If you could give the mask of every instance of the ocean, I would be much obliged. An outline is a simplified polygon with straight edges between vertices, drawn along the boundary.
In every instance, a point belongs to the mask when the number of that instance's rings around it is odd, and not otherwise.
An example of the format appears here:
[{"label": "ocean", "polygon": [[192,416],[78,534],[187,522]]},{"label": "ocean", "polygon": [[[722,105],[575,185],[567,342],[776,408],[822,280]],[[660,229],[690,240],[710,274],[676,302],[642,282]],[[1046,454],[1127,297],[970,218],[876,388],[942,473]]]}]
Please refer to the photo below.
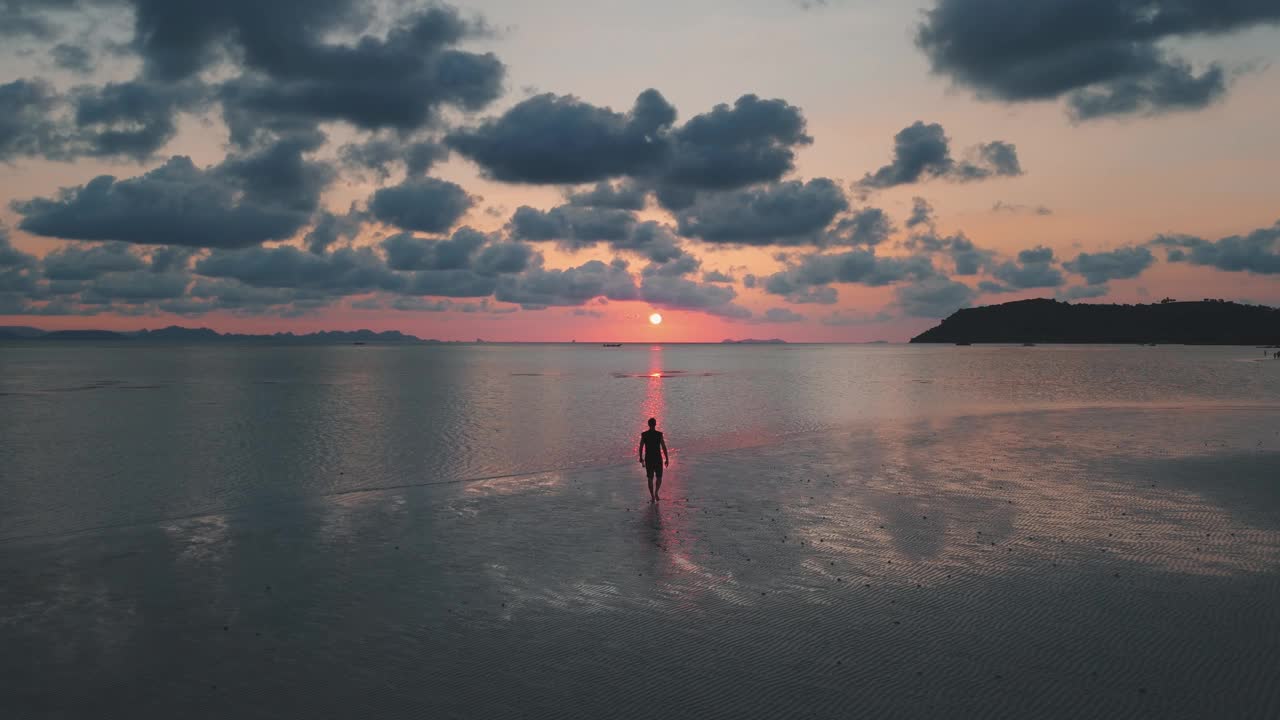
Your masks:
[{"label": "ocean", "polygon": [[[1280,363],[1252,347],[796,345],[504,345],[320,346],[27,343],[0,344],[0,665],[0,713],[8,717],[422,717],[1084,716],[1280,717],[1280,652],[1273,640],[1280,615]],[[673,456],[658,507],[649,504],[635,446],[649,416],[664,431]]]}]

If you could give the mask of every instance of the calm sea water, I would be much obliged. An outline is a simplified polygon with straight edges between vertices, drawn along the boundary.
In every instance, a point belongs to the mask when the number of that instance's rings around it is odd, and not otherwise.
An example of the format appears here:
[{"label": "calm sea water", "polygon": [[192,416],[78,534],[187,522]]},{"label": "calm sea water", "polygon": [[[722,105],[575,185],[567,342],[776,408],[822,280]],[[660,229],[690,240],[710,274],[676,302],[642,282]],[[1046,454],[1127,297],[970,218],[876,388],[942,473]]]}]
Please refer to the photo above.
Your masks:
[{"label": "calm sea water", "polygon": [[793,436],[885,420],[1054,407],[1279,404],[1280,361],[1263,360],[1261,349],[1208,347],[698,346],[491,345],[387,347],[117,346],[78,344],[0,344],[0,540],[184,517],[227,509],[365,489],[402,487],[632,461],[636,437],[648,416],[657,416],[676,454],[782,442]]}]

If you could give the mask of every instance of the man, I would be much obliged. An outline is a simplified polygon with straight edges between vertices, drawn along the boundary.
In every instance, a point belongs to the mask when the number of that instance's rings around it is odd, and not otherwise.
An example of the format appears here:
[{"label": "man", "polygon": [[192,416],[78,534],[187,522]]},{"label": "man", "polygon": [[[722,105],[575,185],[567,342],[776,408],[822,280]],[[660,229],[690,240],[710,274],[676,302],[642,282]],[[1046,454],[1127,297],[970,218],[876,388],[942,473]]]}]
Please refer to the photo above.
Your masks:
[{"label": "man", "polygon": [[656,430],[656,418],[648,418],[649,430],[642,432],[638,449],[640,463],[645,466],[651,501],[655,502],[659,500],[659,492],[662,480],[664,465],[669,465],[669,456],[663,433]]}]

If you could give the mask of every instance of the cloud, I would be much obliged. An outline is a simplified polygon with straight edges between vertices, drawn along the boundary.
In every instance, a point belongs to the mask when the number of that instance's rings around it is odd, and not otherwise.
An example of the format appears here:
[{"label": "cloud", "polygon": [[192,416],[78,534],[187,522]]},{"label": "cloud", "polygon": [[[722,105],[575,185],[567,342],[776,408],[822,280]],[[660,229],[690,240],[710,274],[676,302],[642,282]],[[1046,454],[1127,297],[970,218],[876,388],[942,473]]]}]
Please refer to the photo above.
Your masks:
[{"label": "cloud", "polygon": [[855,249],[845,253],[808,255],[801,258],[786,269],[764,279],[763,283],[766,293],[787,297],[788,302],[804,304],[811,303],[832,304],[837,299],[834,289],[821,287],[833,284],[860,284],[873,287],[882,286],[909,279],[920,280],[934,276],[936,271],[929,259],[921,255],[901,257],[880,257],[872,250]]},{"label": "cloud", "polygon": [[904,225],[909,229],[922,225],[931,228],[934,226],[934,211],[932,206],[926,199],[917,196],[912,198],[912,211]]},{"label": "cloud", "polygon": [[1007,286],[1016,289],[1024,289],[1062,286],[1066,281],[1059,269],[1054,266],[1054,252],[1050,248],[1039,246],[1019,252],[1016,261],[1007,261],[997,266],[992,270],[992,274]]},{"label": "cloud", "polygon": [[680,246],[672,228],[656,221],[645,221],[635,226],[627,237],[612,242],[611,246],[614,250],[635,252],[655,263],[665,263],[683,257],[688,257]]},{"label": "cloud", "polygon": [[1280,221],[1270,227],[1257,229],[1245,235],[1232,235],[1213,241],[1189,235],[1160,235],[1151,244],[1166,247],[1168,262],[1185,262],[1194,265],[1211,267],[1228,272],[1247,272],[1257,274],[1280,274]]},{"label": "cloud", "polygon": [[1129,247],[1107,252],[1091,253],[1080,253],[1075,260],[1063,263],[1063,267],[1069,271],[1084,276],[1088,285],[1100,285],[1112,280],[1135,278],[1153,264],[1154,257],[1150,250],[1145,247]]},{"label": "cloud", "polygon": [[1204,107],[1224,95],[1226,88],[1225,72],[1213,62],[1197,74],[1185,60],[1165,51],[1165,41],[1231,33],[1280,22],[1280,6],[1268,1],[1221,2],[1217,0],[1042,0],[994,4],[985,0],[938,0],[917,29],[916,44],[928,57],[934,72],[975,90],[979,97],[1016,102],[1066,97],[1070,115],[1078,121],[1118,114],[1149,114]]},{"label": "cloud", "polygon": [[644,275],[639,291],[640,299],[658,307],[671,310],[693,310],[731,319],[744,319],[752,316],[749,310],[734,303],[736,292],[731,286],[701,283],[682,277],[654,274]]},{"label": "cloud", "polygon": [[903,244],[907,249],[927,253],[946,253],[952,260],[954,267],[954,275],[971,276],[994,267],[996,254],[994,251],[978,247],[961,232],[950,236],[939,236],[931,226],[929,230],[911,235]]},{"label": "cloud", "polygon": [[35,291],[38,275],[38,261],[35,256],[15,248],[11,242],[7,228],[0,226],[0,312],[10,312],[17,314],[25,311],[27,307],[27,294]]},{"label": "cloud", "polygon": [[894,229],[892,222],[884,211],[878,208],[870,207],[855,211],[850,215],[839,219],[829,233],[823,245],[862,245],[873,246],[882,243],[893,233]]},{"label": "cloud", "polygon": [[41,261],[44,277],[51,280],[66,281],[80,281],[89,280],[109,272],[123,272],[139,270],[145,267],[144,260],[133,252],[129,244],[118,242],[110,242],[101,244],[70,244],[50,251]]},{"label": "cloud", "polygon": [[220,165],[200,170],[188,157],[174,156],[161,166],[142,175],[120,181],[109,175],[99,176],[82,186],[62,190],[56,197],[12,202],[11,207],[23,217],[18,227],[36,235],[79,240],[114,240],[143,244],[162,244],[220,248],[244,247],[290,237],[305,224],[318,204],[319,194],[332,178],[328,166],[302,159],[303,146],[288,140],[254,153],[230,156]]},{"label": "cloud", "polygon": [[1110,290],[1108,285],[1102,283],[1068,287],[1064,289],[1056,294],[1057,298],[1065,301],[1095,298],[1101,297],[1107,295]]},{"label": "cloud", "polygon": [[[434,124],[441,110],[450,106],[470,111],[482,109],[499,96],[505,68],[492,53],[474,53],[455,49],[457,44],[484,31],[482,27],[464,20],[453,7],[435,6],[397,18],[385,35],[367,35],[369,21],[375,17],[365,3],[354,0],[279,0],[268,3],[246,0],[193,4],[179,10],[170,0],[136,0],[138,32],[134,42],[149,77],[172,79],[192,77],[222,58],[222,48],[234,48],[243,72],[221,84],[219,93],[234,143],[249,143],[262,128],[277,130],[283,127],[312,127],[324,121],[343,121],[362,129],[414,130]],[[336,40],[338,36],[358,38],[349,44]]]},{"label": "cloud", "polygon": [[848,202],[839,187],[829,179],[817,178],[807,182],[789,181],[731,192],[700,195],[694,205],[676,214],[680,234],[712,243],[751,245],[784,245],[825,244],[823,232],[839,214],[848,209]]},{"label": "cloud", "polygon": [[544,241],[558,241],[565,249],[574,250],[592,246],[602,241],[617,242],[625,241],[631,234],[637,220],[630,211],[591,206],[561,205],[545,212],[528,206],[520,206],[513,215],[509,225],[513,239],[539,242]]},{"label": "cloud", "polygon": [[378,220],[405,230],[427,232],[445,232],[464,216],[475,203],[475,199],[457,184],[431,177],[409,178],[398,185],[379,189],[374,192],[369,203],[370,213]]},{"label": "cloud", "polygon": [[382,180],[387,179],[395,167],[402,167],[408,179],[421,177],[437,163],[447,158],[449,149],[432,140],[407,141],[393,136],[377,136],[355,143],[347,143],[340,147],[338,153],[343,165],[349,168],[373,171]]},{"label": "cloud", "polygon": [[962,182],[980,180],[997,176],[1015,176],[1023,174],[1015,146],[1009,143],[998,141],[978,145],[970,151],[974,159],[956,161],[950,153],[950,141],[941,125],[917,121],[895,134],[892,162],[863,177],[858,186],[864,189],[881,189],[920,182],[932,178],[939,178]]},{"label": "cloud", "polygon": [[1005,212],[1012,214],[1032,214],[1042,216],[1050,215],[1053,211],[1048,207],[1041,205],[1034,206],[1028,205],[1006,203],[1002,201],[998,201],[992,205],[991,211],[995,213]]},{"label": "cloud", "polygon": [[702,278],[704,282],[730,283],[735,281],[734,280],[733,276],[716,270],[712,270],[703,273]]},{"label": "cloud", "polygon": [[498,117],[488,119],[474,127],[458,129],[446,136],[447,145],[477,163],[488,177],[506,182],[548,184],[587,183],[626,177],[638,184],[622,197],[618,187],[598,186],[594,192],[571,196],[571,204],[637,209],[643,206],[641,187],[656,191],[661,205],[673,210],[688,206],[699,190],[733,190],[764,182],[775,182],[794,169],[796,147],[811,144],[801,110],[779,99],[764,99],[752,94],[740,96],[733,105],[721,104],[675,127],[676,111],[657,90],[649,89],[640,94],[631,110],[625,113],[587,103],[571,95],[540,94],[522,101]]},{"label": "cloud", "polygon": [[57,157],[64,152],[65,142],[64,130],[49,117],[61,101],[53,87],[42,80],[17,80],[0,85],[0,161],[6,162],[18,157],[33,156]]},{"label": "cloud", "polygon": [[328,254],[318,255],[289,245],[271,248],[257,247],[231,250],[217,249],[195,263],[194,272],[205,277],[231,279],[253,287],[314,290],[329,296],[349,295],[374,290],[399,290],[404,288],[405,278],[391,271],[370,248],[342,248]]},{"label": "cloud", "polygon": [[912,284],[898,287],[895,291],[897,303],[908,317],[937,318],[945,317],[957,310],[969,306],[975,296],[973,289],[967,285],[941,276],[937,276],[924,279]]},{"label": "cloud", "polygon": [[583,190],[569,193],[567,197],[569,205],[637,211],[643,210],[646,204],[647,191],[630,180],[618,183],[600,182],[588,190]]},{"label": "cloud", "polygon": [[728,190],[762,182],[776,181],[794,169],[795,147],[811,144],[813,139],[806,134],[806,122],[800,109],[779,99],[763,99],[749,93],[738,98],[732,107],[722,103],[706,113],[695,116],[672,133],[670,160],[661,173],[660,182],[665,185],[687,188]]},{"label": "cloud", "polygon": [[537,95],[519,103],[497,118],[491,118],[473,128],[454,130],[444,141],[455,151],[477,163],[487,176],[501,181],[524,183],[583,183],[646,173],[661,163],[668,149],[661,133],[675,121],[675,110],[655,89],[642,92],[629,112],[623,113],[585,103],[574,96]]},{"label": "cloud", "polygon": [[611,300],[635,300],[638,296],[638,291],[625,263],[617,260],[609,264],[594,260],[577,267],[562,270],[533,267],[521,275],[504,276],[499,280],[495,294],[496,300],[528,306],[581,306],[599,297]]},{"label": "cloud", "polygon": [[49,54],[55,65],[62,69],[79,74],[91,74],[94,68],[93,58],[90,52],[80,45],[76,45],[65,43],[59,43],[49,50]]},{"label": "cloud", "polygon": [[767,323],[791,323],[805,321],[805,316],[783,307],[771,308],[766,311],[761,321]]},{"label": "cloud", "polygon": [[176,113],[205,107],[208,97],[206,88],[198,82],[168,83],[133,80],[122,82],[110,82],[98,87],[84,86],[76,88],[69,96],[74,108],[75,135],[68,139],[67,153],[100,157],[125,157],[141,162],[151,157],[168,143],[177,133]]},{"label": "cloud", "polygon": [[343,239],[354,240],[367,219],[367,215],[353,208],[341,216],[325,210],[321,210],[313,227],[304,237],[304,244],[311,253],[322,254],[328,250],[336,243]]},{"label": "cloud", "polygon": [[473,254],[487,241],[487,236],[469,227],[459,228],[449,239],[418,238],[409,233],[402,233],[390,236],[382,241],[381,246],[386,255],[388,267],[394,270],[408,271],[413,270],[450,270],[470,268]]}]

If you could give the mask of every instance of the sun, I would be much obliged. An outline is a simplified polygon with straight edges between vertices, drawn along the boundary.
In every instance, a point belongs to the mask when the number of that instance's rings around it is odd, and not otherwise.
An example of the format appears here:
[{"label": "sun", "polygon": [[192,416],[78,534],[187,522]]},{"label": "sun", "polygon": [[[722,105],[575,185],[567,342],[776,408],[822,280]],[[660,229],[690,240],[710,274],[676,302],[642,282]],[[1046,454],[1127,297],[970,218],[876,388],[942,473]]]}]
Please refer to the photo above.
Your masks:
[{"label": "sun", "polygon": [[649,322],[654,325],[659,325],[662,323],[663,319],[662,315],[658,313],[654,313],[649,316]]}]

